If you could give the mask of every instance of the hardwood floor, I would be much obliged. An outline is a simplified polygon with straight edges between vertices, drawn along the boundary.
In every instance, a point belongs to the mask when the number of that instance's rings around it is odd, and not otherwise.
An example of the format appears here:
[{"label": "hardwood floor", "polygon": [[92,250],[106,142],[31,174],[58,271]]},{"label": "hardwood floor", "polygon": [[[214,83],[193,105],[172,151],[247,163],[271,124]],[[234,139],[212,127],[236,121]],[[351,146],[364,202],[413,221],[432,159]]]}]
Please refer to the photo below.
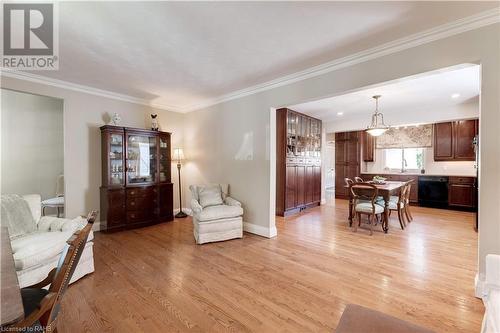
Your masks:
[{"label": "hardwood floor", "polygon": [[379,226],[372,237],[365,228],[353,233],[347,226],[347,201],[337,200],[334,205],[322,206],[294,216],[277,220],[278,238],[268,239],[246,233],[243,239],[197,246],[193,239],[190,218],[147,228],[111,234],[97,233],[95,239],[95,272],[69,287],[63,303],[63,309],[58,328],[60,332],[218,332],[222,331],[245,332],[310,332],[333,332],[347,303],[356,303],[441,332],[479,332],[484,309],[481,301],[473,296],[477,254],[477,235],[473,230],[474,216],[470,213],[414,207],[413,212],[414,220],[405,231],[400,230],[397,218],[392,214],[390,233],[384,234]]}]

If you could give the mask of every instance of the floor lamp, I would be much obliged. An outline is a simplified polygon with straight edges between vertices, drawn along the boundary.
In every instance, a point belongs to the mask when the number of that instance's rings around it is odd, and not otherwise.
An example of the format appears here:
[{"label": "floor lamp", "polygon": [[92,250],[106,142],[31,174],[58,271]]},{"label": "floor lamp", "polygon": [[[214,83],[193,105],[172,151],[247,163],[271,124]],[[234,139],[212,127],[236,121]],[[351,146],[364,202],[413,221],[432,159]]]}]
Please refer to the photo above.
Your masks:
[{"label": "floor lamp", "polygon": [[178,161],[177,162],[178,176],[179,183],[178,181],[179,191],[179,204],[180,206],[179,211],[175,216],[175,218],[184,218],[188,216],[187,214],[183,212],[182,207],[182,200],[181,179],[181,161],[185,159],[182,148],[175,148],[174,150],[174,154],[173,159]]}]

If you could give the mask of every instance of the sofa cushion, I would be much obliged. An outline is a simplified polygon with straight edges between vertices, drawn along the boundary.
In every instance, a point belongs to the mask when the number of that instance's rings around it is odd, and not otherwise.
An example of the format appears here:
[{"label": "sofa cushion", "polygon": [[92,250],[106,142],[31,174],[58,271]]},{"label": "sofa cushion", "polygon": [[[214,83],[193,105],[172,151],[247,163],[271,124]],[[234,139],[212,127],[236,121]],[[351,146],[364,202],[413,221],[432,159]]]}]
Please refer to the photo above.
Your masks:
[{"label": "sofa cushion", "polygon": [[210,206],[205,208],[199,213],[195,213],[195,217],[199,222],[228,218],[237,217],[243,215],[243,209],[238,206],[219,205],[217,206]]},{"label": "sofa cushion", "polygon": [[16,270],[22,270],[45,262],[58,255],[62,252],[67,240],[72,236],[73,232],[71,231],[65,231],[63,232],[35,232],[12,240],[11,243]]},{"label": "sofa cushion", "polygon": [[213,185],[209,185],[202,187],[198,187],[198,191],[199,201],[200,204],[203,208],[211,206],[215,206],[223,204],[222,192],[221,187],[218,183]]},{"label": "sofa cushion", "polygon": [[25,201],[20,195],[1,195],[1,225],[8,227],[10,237],[13,239],[32,232],[36,230],[36,224],[27,201]]}]

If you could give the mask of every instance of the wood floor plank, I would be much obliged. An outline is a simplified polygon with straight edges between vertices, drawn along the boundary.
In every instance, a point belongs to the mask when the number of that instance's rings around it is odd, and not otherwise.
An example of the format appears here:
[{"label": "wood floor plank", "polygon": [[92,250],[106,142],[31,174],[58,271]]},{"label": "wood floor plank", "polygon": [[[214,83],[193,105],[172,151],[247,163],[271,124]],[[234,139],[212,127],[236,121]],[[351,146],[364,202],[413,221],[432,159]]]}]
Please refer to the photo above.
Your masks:
[{"label": "wood floor plank", "polygon": [[94,250],[96,272],[70,286],[64,299],[59,332],[306,332],[331,332],[335,328],[346,305],[352,303],[363,305],[440,332],[479,332],[484,309],[482,302],[474,297],[474,280],[477,262],[477,234],[473,231],[474,215],[470,213],[413,207],[414,220],[402,231],[395,215],[391,219],[389,234],[384,234],[379,226],[373,236],[369,236],[367,229],[360,228],[356,234],[346,225],[347,201],[335,200],[329,204],[285,218],[277,218],[278,237],[271,240],[247,233],[242,239],[199,246],[194,243],[190,218],[145,228],[109,234],[96,233]]}]

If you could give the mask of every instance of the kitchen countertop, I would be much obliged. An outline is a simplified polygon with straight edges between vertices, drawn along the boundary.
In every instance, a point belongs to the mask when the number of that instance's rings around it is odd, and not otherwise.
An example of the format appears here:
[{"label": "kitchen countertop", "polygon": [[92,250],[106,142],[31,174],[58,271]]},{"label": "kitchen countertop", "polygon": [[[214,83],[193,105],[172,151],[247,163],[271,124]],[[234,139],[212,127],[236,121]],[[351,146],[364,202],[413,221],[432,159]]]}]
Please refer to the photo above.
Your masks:
[{"label": "kitchen countertop", "polygon": [[451,174],[446,175],[442,174],[438,174],[428,173],[423,174],[419,173],[396,173],[384,172],[380,173],[368,172],[361,172],[361,174],[372,175],[393,175],[406,176],[404,175],[411,176],[433,176],[454,177],[469,177],[476,178],[476,175],[469,175],[457,174],[459,175]]}]

